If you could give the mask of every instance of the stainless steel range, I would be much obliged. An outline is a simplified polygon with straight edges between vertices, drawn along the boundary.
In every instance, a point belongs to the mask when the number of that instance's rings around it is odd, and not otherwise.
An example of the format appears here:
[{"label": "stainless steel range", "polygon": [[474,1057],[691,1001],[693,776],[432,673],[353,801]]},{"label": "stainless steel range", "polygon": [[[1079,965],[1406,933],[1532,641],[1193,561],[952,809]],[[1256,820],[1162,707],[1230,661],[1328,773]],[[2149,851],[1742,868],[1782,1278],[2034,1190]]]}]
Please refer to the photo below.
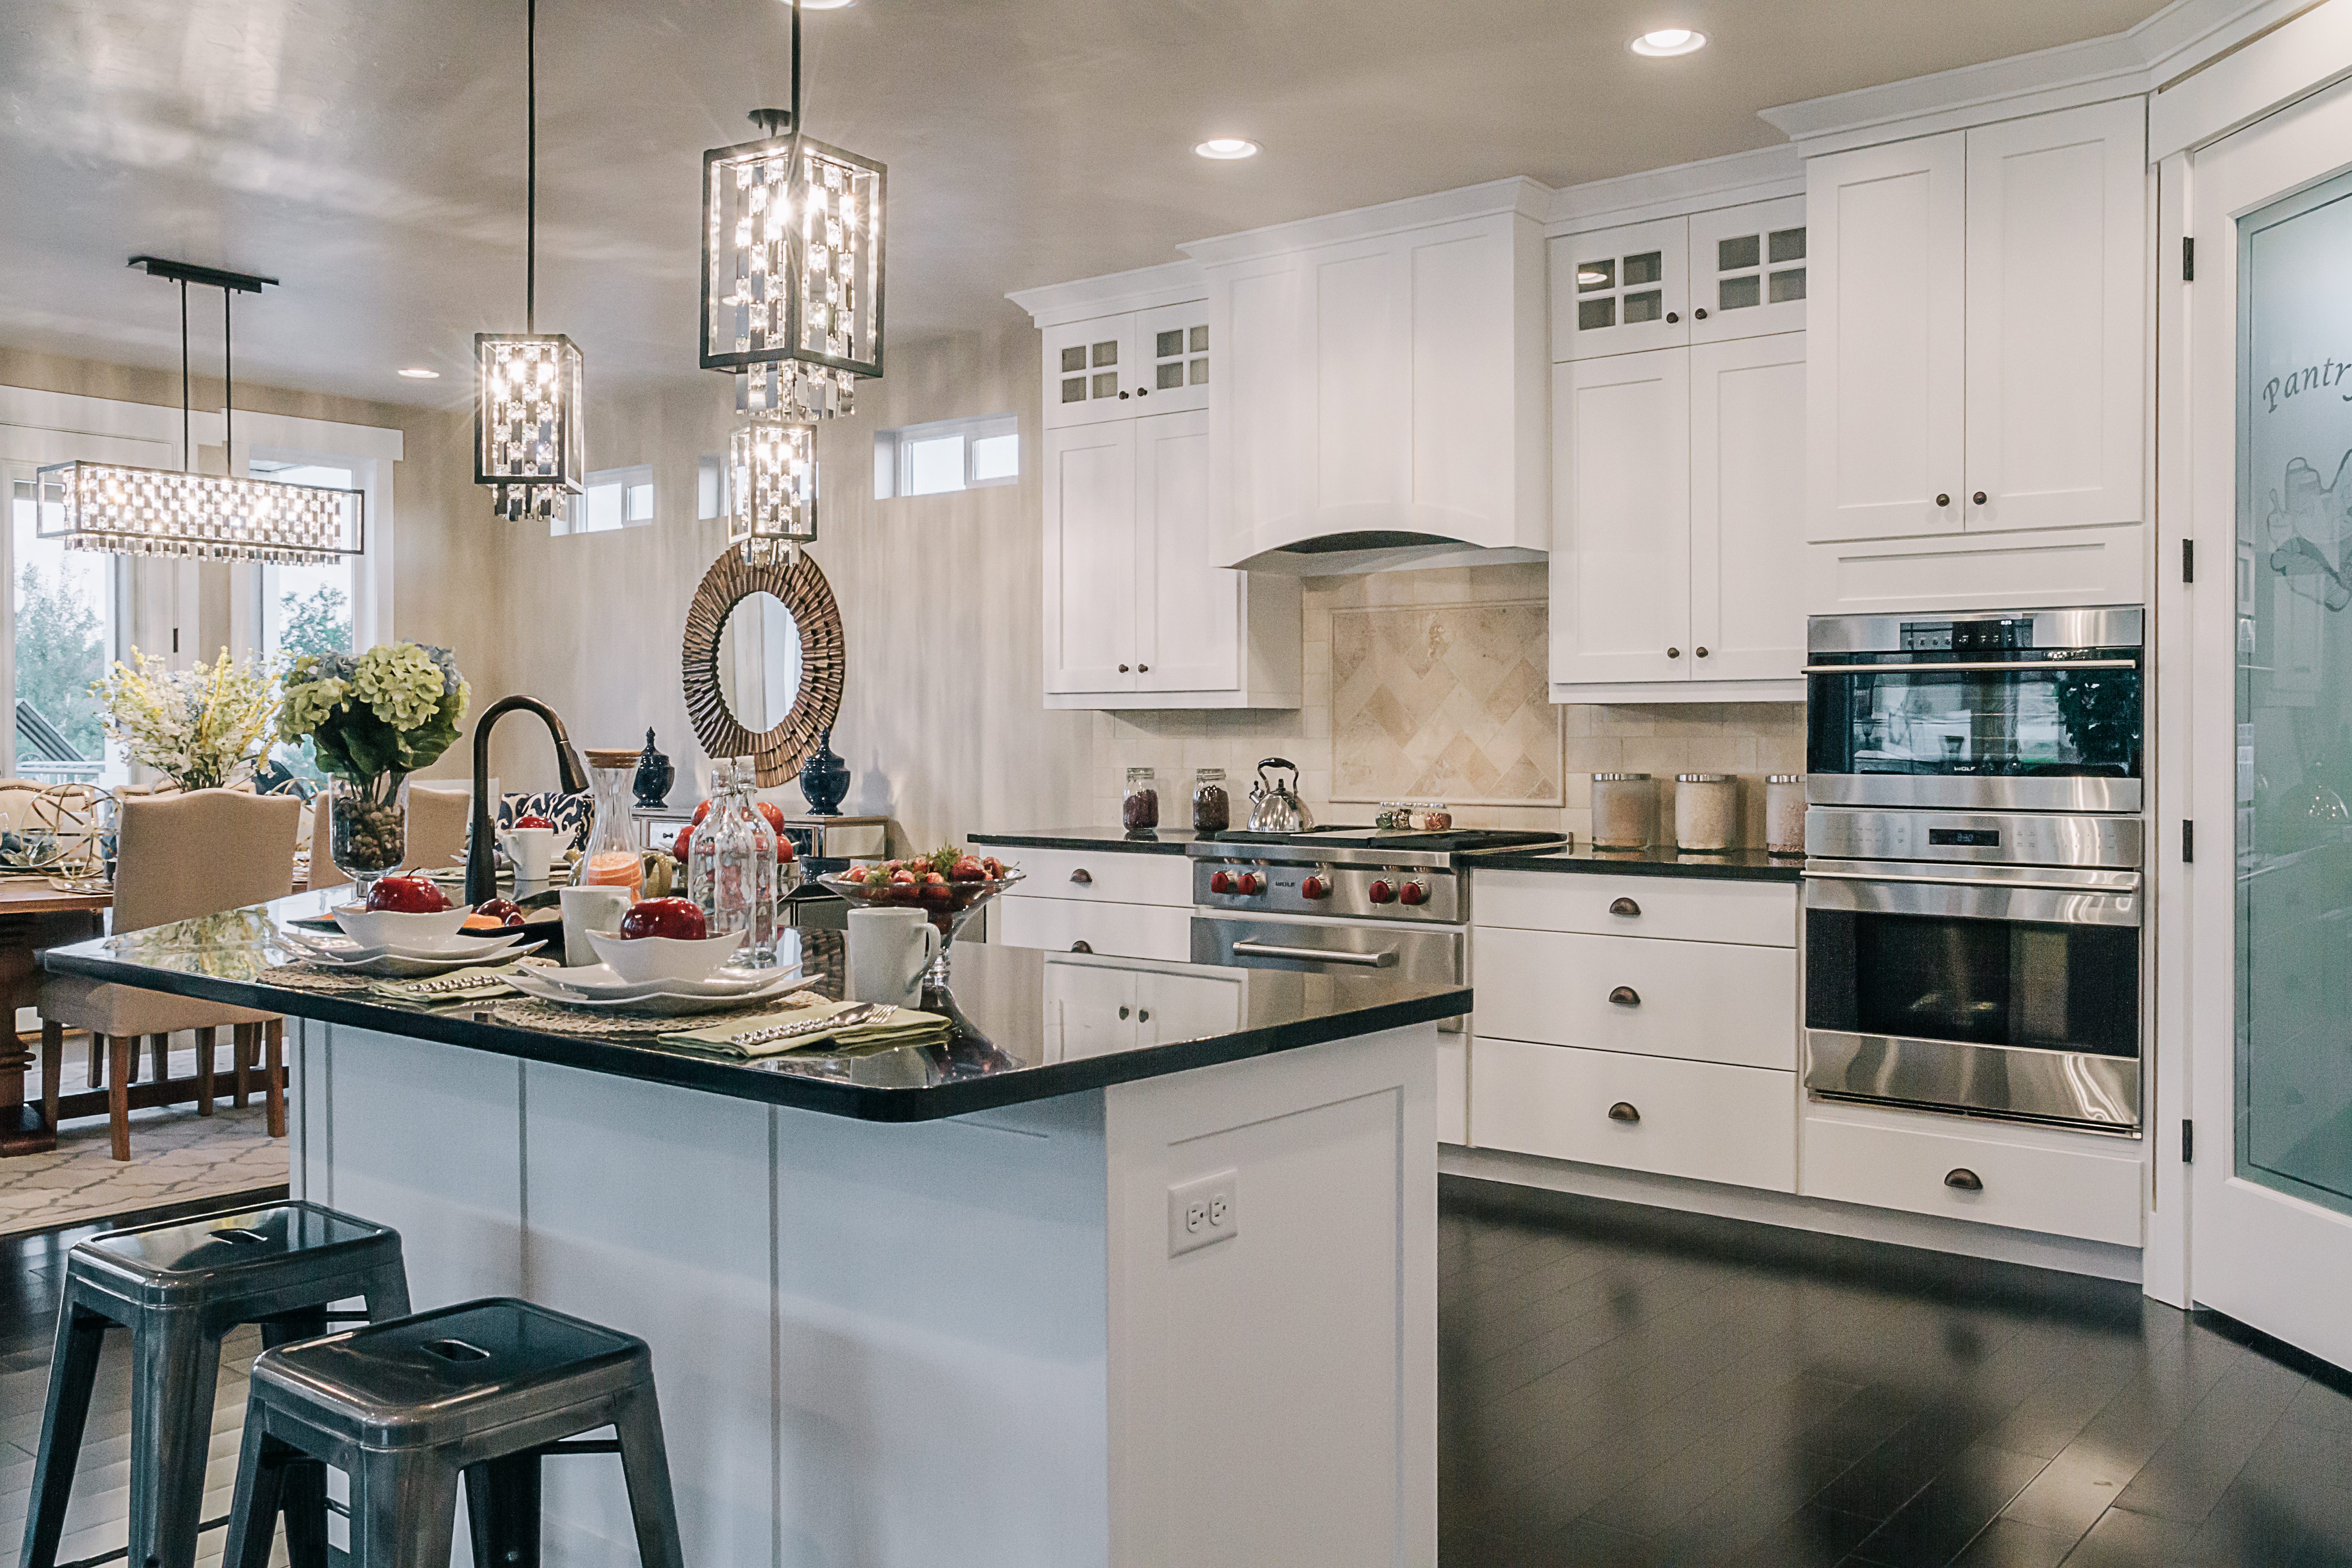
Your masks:
[{"label": "stainless steel range", "polygon": [[1194,905],[1191,955],[1194,963],[1328,973],[1379,970],[1406,979],[1441,984],[1464,984],[1468,976],[1469,857],[1481,850],[1554,847],[1567,841],[1559,835],[1524,831],[1464,830],[1417,833],[1341,826],[1288,834],[1228,833],[1191,846]]}]

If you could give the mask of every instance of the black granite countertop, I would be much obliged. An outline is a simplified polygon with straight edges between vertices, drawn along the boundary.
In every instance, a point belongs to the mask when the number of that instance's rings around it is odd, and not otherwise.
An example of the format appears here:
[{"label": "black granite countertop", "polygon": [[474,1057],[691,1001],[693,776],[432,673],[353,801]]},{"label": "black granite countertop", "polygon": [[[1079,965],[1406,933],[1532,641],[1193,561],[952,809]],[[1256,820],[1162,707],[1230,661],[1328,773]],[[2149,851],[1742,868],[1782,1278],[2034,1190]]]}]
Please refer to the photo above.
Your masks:
[{"label": "black granite countertop", "polygon": [[[1419,985],[1381,976],[1317,974],[1135,961],[960,942],[953,947],[951,990],[926,994],[925,1008],[948,1015],[955,1031],[948,1045],[906,1047],[862,1055],[804,1053],[740,1063],[662,1045],[651,1036],[604,1039],[523,1027],[492,1019],[478,1001],[434,1007],[351,992],[320,992],[269,983],[268,973],[294,957],[277,939],[285,921],[323,913],[342,889],[330,889],[213,916],[48,950],[43,962],[54,971],[589,1070],[877,1122],[932,1120],[1106,1087],[1466,1014],[1472,1004],[1468,987]],[[1187,1018],[1194,1033],[1174,1039],[1121,1041],[1119,1030],[1069,1029],[1055,1004],[1069,968],[1131,970],[1192,998],[1161,1014]],[[782,956],[821,975],[824,994],[840,996],[844,939],[838,931],[788,931]]]},{"label": "black granite countertop", "polygon": [[1507,850],[1474,853],[1460,858],[1474,869],[1505,869],[1790,882],[1801,880],[1802,857],[1775,857],[1760,849],[1744,848],[1719,854],[1681,853],[1670,847],[1654,847],[1640,850],[1602,850],[1582,844],[1567,849],[1530,852]]},{"label": "black granite countertop", "polygon": [[1016,833],[971,833],[966,836],[969,842],[987,846],[1100,852],[1110,851],[1181,856],[1197,838],[1211,837],[1214,835],[1199,835],[1188,829],[1164,828],[1142,835],[1131,835],[1118,827],[1046,828]]}]

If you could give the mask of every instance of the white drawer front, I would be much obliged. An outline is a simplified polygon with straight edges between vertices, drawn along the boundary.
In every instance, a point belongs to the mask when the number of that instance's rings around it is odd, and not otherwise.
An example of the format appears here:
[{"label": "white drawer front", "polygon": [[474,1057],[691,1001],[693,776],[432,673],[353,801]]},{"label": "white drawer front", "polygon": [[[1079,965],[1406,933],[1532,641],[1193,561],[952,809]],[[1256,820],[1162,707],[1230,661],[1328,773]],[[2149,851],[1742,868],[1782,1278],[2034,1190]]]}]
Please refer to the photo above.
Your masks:
[{"label": "white drawer front", "polygon": [[[1804,1119],[1801,1192],[1810,1195],[2135,1247],[2141,1246],[2141,1145],[2083,1135],[2093,1147],[2063,1147],[2059,1133],[2011,1139],[1947,1131],[1941,1119],[1890,1112],[1874,1115],[1808,1114]],[[1979,1191],[1947,1184],[1955,1172],[1969,1172],[1981,1184]]]},{"label": "white drawer front", "polygon": [[1175,962],[1189,962],[1191,910],[1182,908],[1007,895],[999,899],[992,913],[992,941],[1004,944]]},{"label": "white drawer front", "polygon": [[1539,931],[1481,925],[1472,934],[1475,1033],[1550,1044],[1790,1070],[1797,1068],[1797,956],[1789,949]]},{"label": "white drawer front", "polygon": [[1025,876],[1017,891],[1025,897],[1097,900],[1117,903],[1192,906],[1191,861],[1184,856],[1117,851],[1096,852],[979,846],[980,852],[992,854],[1022,869]]},{"label": "white drawer front", "polygon": [[1479,870],[1473,877],[1473,919],[1477,925],[1793,948],[1797,931],[1797,889],[1795,884],[1607,874]]},{"label": "white drawer front", "polygon": [[[1785,1192],[1795,1188],[1796,1079],[1794,1073],[1493,1039],[1480,1035],[1471,1046],[1470,1128],[1476,1146]],[[1613,1120],[1611,1109],[1629,1106],[1639,1120]]]}]

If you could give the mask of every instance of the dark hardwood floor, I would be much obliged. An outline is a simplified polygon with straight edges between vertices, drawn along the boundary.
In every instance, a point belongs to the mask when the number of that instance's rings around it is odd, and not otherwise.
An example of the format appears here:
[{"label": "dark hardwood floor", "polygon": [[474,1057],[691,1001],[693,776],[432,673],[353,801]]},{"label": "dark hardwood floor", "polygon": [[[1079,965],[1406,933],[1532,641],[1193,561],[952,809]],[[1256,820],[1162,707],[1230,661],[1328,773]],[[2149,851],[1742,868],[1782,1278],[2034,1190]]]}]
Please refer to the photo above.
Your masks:
[{"label": "dark hardwood floor", "polygon": [[[1441,1537],[1446,1568],[1713,1564],[2121,1568],[2180,1563],[2292,1568],[2352,1563],[2352,1379],[2221,1319],[2150,1303],[2131,1286],[1449,1178],[1441,1210]],[[65,1249],[87,1229],[0,1242],[0,1552],[12,1552],[20,1535]],[[128,1389],[119,1335],[110,1344],[65,1555],[88,1556],[121,1542]],[[206,1518],[224,1512],[254,1333],[240,1331],[224,1367]],[[205,1536],[201,1562],[217,1559],[217,1531]]]}]

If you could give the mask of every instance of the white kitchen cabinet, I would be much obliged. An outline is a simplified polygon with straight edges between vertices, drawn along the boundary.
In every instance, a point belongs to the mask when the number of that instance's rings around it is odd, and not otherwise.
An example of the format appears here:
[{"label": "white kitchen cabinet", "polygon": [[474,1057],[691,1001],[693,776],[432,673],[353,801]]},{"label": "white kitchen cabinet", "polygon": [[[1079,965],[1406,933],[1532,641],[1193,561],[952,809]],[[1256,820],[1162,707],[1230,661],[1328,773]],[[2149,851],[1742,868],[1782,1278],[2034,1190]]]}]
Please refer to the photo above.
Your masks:
[{"label": "white kitchen cabinet", "polygon": [[1659,940],[1634,936],[1535,931],[1481,925],[1476,937],[1476,1027],[1480,1035],[1547,1044],[1795,1071],[1797,1065],[1797,965],[1789,949]]},{"label": "white kitchen cabinet", "polygon": [[2143,1151],[2137,1141],[2017,1125],[1990,1124],[1889,1109],[1816,1101],[1802,1118],[1802,1154],[1798,1190],[1803,1194],[2137,1247],[2142,1243]]},{"label": "white kitchen cabinet", "polygon": [[1198,410],[1091,423],[1050,430],[1045,438],[1045,684],[1049,706],[1295,706],[1298,700],[1299,613],[1296,581],[1253,582],[1244,574],[1213,566],[1203,548],[1209,469],[1207,415]]},{"label": "white kitchen cabinet", "polygon": [[1481,1038],[1474,1042],[1469,1127],[1477,1147],[1780,1192],[1795,1190],[1797,1109],[1793,1072],[1505,1040]]},{"label": "white kitchen cabinet", "polygon": [[1240,1026],[1242,976],[1186,973],[1079,954],[1055,954],[1044,960],[1043,973],[1046,1060],[1064,1060],[1231,1033]]},{"label": "white kitchen cabinet", "polygon": [[1211,362],[1205,300],[1193,300],[1045,326],[1043,330],[1044,405],[1047,429],[1206,407]]},{"label": "white kitchen cabinet", "polygon": [[992,914],[991,941],[1006,945],[1181,963],[1190,961],[1191,908],[1090,901],[1059,898],[1006,896],[999,899]]},{"label": "white kitchen cabinet", "polygon": [[1543,250],[1532,184],[1516,180],[1184,246],[1208,276],[1210,342],[1220,346],[1212,416],[1212,515],[1219,563],[1307,571],[1333,551],[1419,545],[1541,550],[1547,544]]},{"label": "white kitchen cabinet", "polygon": [[1809,540],[1823,542],[2139,522],[2143,518],[2145,185],[2143,107],[2129,99],[1822,156],[1808,161],[1811,291],[1824,306],[1810,317]]},{"label": "white kitchen cabinet", "polygon": [[1557,363],[1804,330],[1808,275],[1806,214],[1803,197],[1790,196],[1555,238],[1549,244],[1553,358]]},{"label": "white kitchen cabinet", "polygon": [[1790,196],[1695,214],[1688,218],[1689,342],[1699,344],[1804,331],[1809,278],[1808,235],[1804,197]]},{"label": "white kitchen cabinet", "polygon": [[1554,367],[1555,495],[1551,676],[1554,700],[1721,700],[1801,696],[1805,335],[1784,333],[1572,362]]}]

